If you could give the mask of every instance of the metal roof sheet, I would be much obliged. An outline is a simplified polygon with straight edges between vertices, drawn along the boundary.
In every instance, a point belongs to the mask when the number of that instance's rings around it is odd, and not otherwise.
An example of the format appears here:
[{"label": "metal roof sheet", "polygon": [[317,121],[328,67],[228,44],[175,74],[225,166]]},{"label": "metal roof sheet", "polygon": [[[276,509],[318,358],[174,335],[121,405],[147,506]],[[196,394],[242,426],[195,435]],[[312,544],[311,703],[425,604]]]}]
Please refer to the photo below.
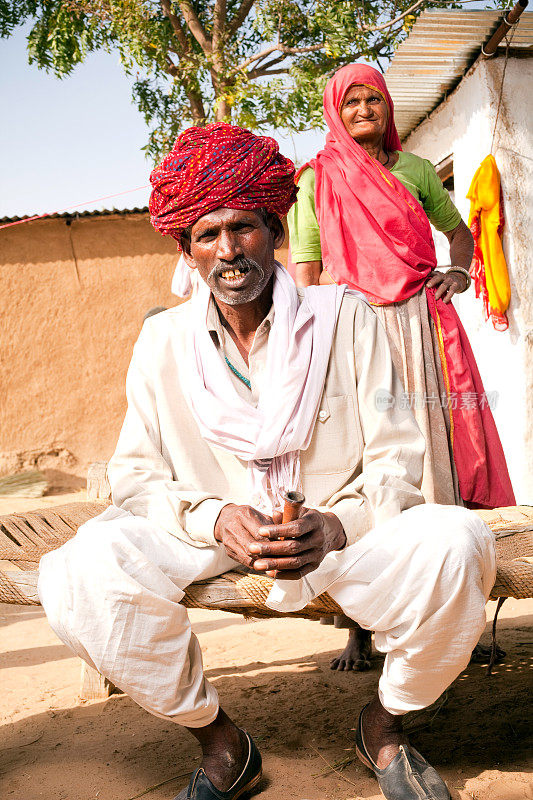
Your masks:
[{"label": "metal roof sheet", "polygon": [[125,209],[106,209],[100,210],[72,211],[60,213],[54,213],[40,216],[28,215],[8,217],[8,216],[0,218],[0,225],[28,220],[36,221],[54,219],[74,219],[84,217],[118,215],[149,214],[149,208],[147,207],[136,207]]},{"label": "metal roof sheet", "polygon": [[[494,31],[502,17],[502,10],[450,10],[426,9],[417,19],[407,38],[399,45],[385,74],[387,85],[395,105],[395,119],[400,138],[404,139],[456,86],[461,78],[479,55],[483,45]],[[533,55],[533,12],[524,12],[510,34],[512,48]],[[498,53],[506,49],[506,39],[499,44]]]}]

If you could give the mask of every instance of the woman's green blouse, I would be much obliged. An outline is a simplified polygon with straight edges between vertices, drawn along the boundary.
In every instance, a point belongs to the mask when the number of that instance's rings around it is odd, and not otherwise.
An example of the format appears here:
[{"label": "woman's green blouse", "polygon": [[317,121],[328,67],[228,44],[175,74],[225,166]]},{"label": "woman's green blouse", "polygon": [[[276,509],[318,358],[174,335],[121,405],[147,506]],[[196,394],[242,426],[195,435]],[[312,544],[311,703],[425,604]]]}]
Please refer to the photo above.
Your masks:
[{"label": "woman's green blouse", "polygon": [[[410,192],[422,205],[430,221],[436,229],[444,232],[454,229],[461,220],[461,216],[443,185],[432,164],[427,160],[408,152],[399,151],[397,161],[390,171]],[[289,210],[288,221],[292,262],[315,261],[322,259],[319,228],[315,208],[315,174],[313,168],[307,168],[302,172],[298,183],[299,189],[297,203]]]}]

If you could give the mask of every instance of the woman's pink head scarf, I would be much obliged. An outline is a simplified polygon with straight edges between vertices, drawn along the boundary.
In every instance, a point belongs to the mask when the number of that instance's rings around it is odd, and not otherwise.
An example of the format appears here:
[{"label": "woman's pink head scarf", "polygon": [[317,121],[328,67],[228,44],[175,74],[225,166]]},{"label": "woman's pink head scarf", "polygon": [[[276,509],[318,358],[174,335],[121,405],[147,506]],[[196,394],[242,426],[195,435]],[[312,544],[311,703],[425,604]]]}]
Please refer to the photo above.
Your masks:
[{"label": "woman's pink head scarf", "polygon": [[392,99],[389,93],[384,79],[380,72],[369,66],[361,64],[350,64],[338,70],[326,86],[323,99],[325,119],[331,132],[342,138],[343,133],[348,134],[340,117],[340,112],[343,100],[350,87],[354,85],[364,85],[377,91],[384,99],[388,107],[389,113],[386,131],[384,137],[383,147],[388,152],[402,150],[400,139],[394,121],[394,107]]},{"label": "woman's pink head scarf", "polygon": [[394,121],[394,108],[383,77],[378,71],[366,65],[354,64],[343,67],[329,80],[324,93],[324,116],[329,128],[325,147],[311,164],[315,171],[315,203],[321,238],[323,266],[338,283],[344,283],[363,292],[373,303],[388,304],[406,299],[421,289],[430,271],[436,264],[435,251],[429,221],[421,205],[394,175],[376,161],[348,134],[340,116],[340,109],[346,92],[353,85],[366,85],[378,91],[386,101],[390,112],[383,145],[388,152],[402,149]]}]

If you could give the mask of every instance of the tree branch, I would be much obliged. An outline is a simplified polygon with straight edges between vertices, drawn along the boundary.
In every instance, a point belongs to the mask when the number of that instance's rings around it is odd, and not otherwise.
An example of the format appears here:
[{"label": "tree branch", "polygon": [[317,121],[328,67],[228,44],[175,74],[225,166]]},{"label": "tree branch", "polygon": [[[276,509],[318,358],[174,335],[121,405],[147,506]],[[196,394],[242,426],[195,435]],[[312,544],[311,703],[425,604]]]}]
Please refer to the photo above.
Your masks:
[{"label": "tree branch", "polygon": [[161,0],[161,6],[164,14],[169,20],[175,34],[178,42],[184,53],[190,52],[190,46],[185,33],[182,27],[181,22],[177,16],[172,11],[170,0]]},{"label": "tree branch", "polygon": [[252,70],[247,73],[247,79],[253,80],[260,77],[273,75],[288,74],[289,72],[289,67],[285,67],[287,68],[282,68],[271,70],[256,69]]},{"label": "tree branch", "polygon": [[267,69],[285,60],[286,59],[286,55],[282,53],[282,54],[262,64],[257,63],[255,69],[258,70],[262,70]]},{"label": "tree branch", "polygon": [[243,0],[243,1],[235,16],[228,27],[228,37],[231,38],[238,30],[244,22],[255,2],[255,0]]},{"label": "tree branch", "polygon": [[[424,5],[431,5],[436,3],[439,5],[444,5],[453,4],[454,0],[418,0],[413,5],[401,14],[388,22],[375,26],[364,26],[360,29],[364,32],[371,32],[384,30],[394,25]],[[470,2],[472,0],[465,0],[466,2]]]},{"label": "tree branch", "polygon": [[215,3],[213,15],[213,26],[212,47],[215,52],[218,48],[224,35],[227,11],[227,0],[215,0]]},{"label": "tree branch", "polygon": [[[310,52],[316,52],[322,50],[326,46],[326,42],[320,44],[304,47],[290,47],[280,43],[271,46],[240,63],[233,71],[235,72],[246,69],[251,64],[264,58],[274,52],[279,51],[285,56]],[[426,0],[419,0],[420,2],[424,2]]]},{"label": "tree branch", "polygon": [[[234,70],[234,72],[244,70],[253,63],[261,60],[272,53],[278,51],[285,55],[296,55],[311,52],[317,52],[325,48],[326,42],[319,44],[306,47],[290,47],[280,42],[270,46],[241,62]],[[385,30],[392,27],[409,15],[416,11],[422,6],[432,4],[435,0],[417,0],[414,4],[401,14],[389,21],[380,25],[370,26],[366,25],[361,27],[361,32],[372,32]],[[440,4],[451,4],[452,0],[447,3],[439,0]]]},{"label": "tree branch", "polygon": [[175,65],[173,61],[167,56],[166,61],[167,66],[166,70],[172,77],[176,77],[179,73],[179,69],[177,65]]},{"label": "tree branch", "polygon": [[206,114],[201,95],[198,93],[189,92],[185,90],[186,95],[190,105],[194,122],[201,125],[201,124],[206,122]]},{"label": "tree branch", "polygon": [[192,6],[190,0],[179,0],[179,6],[187,25],[192,34],[199,44],[206,55],[212,53],[212,43],[208,38],[204,29],[197,15]]},{"label": "tree branch", "polygon": [[392,26],[417,10],[417,9],[426,4],[431,4],[431,0],[417,0],[412,6],[400,15],[386,23],[375,26],[363,26],[361,30],[364,32],[370,32],[384,30]]},{"label": "tree branch", "polygon": [[274,45],[249,58],[239,64],[233,71],[236,72],[246,69],[249,65],[264,58],[272,53],[278,51],[278,45]]},{"label": "tree branch", "polygon": [[[172,11],[170,0],[161,0],[161,5],[164,13],[169,20],[183,53],[188,56],[191,52],[191,46],[186,34],[178,17]],[[206,119],[205,109],[203,103],[201,93],[190,86],[184,85],[183,88],[191,110],[193,121],[200,124]],[[167,55],[167,70],[170,75],[175,78],[180,74],[179,66],[175,65],[171,59]]]}]

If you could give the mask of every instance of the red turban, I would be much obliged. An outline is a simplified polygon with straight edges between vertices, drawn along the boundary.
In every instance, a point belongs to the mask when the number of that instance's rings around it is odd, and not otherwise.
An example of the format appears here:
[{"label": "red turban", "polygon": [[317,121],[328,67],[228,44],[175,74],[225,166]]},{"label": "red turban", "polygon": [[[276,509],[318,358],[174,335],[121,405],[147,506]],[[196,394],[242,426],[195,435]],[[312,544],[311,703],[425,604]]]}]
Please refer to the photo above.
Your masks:
[{"label": "red turban", "polygon": [[279,153],[278,144],[270,137],[257,136],[245,129],[224,123],[215,123],[202,127],[190,127],[178,137],[172,150],[152,172],[150,178],[152,189],[149,205],[152,226],[164,235],[170,235],[178,241],[182,231],[206,214],[221,207],[245,210],[263,208],[280,216],[285,215],[296,199],[297,190],[294,181],[295,169],[292,162]]}]

